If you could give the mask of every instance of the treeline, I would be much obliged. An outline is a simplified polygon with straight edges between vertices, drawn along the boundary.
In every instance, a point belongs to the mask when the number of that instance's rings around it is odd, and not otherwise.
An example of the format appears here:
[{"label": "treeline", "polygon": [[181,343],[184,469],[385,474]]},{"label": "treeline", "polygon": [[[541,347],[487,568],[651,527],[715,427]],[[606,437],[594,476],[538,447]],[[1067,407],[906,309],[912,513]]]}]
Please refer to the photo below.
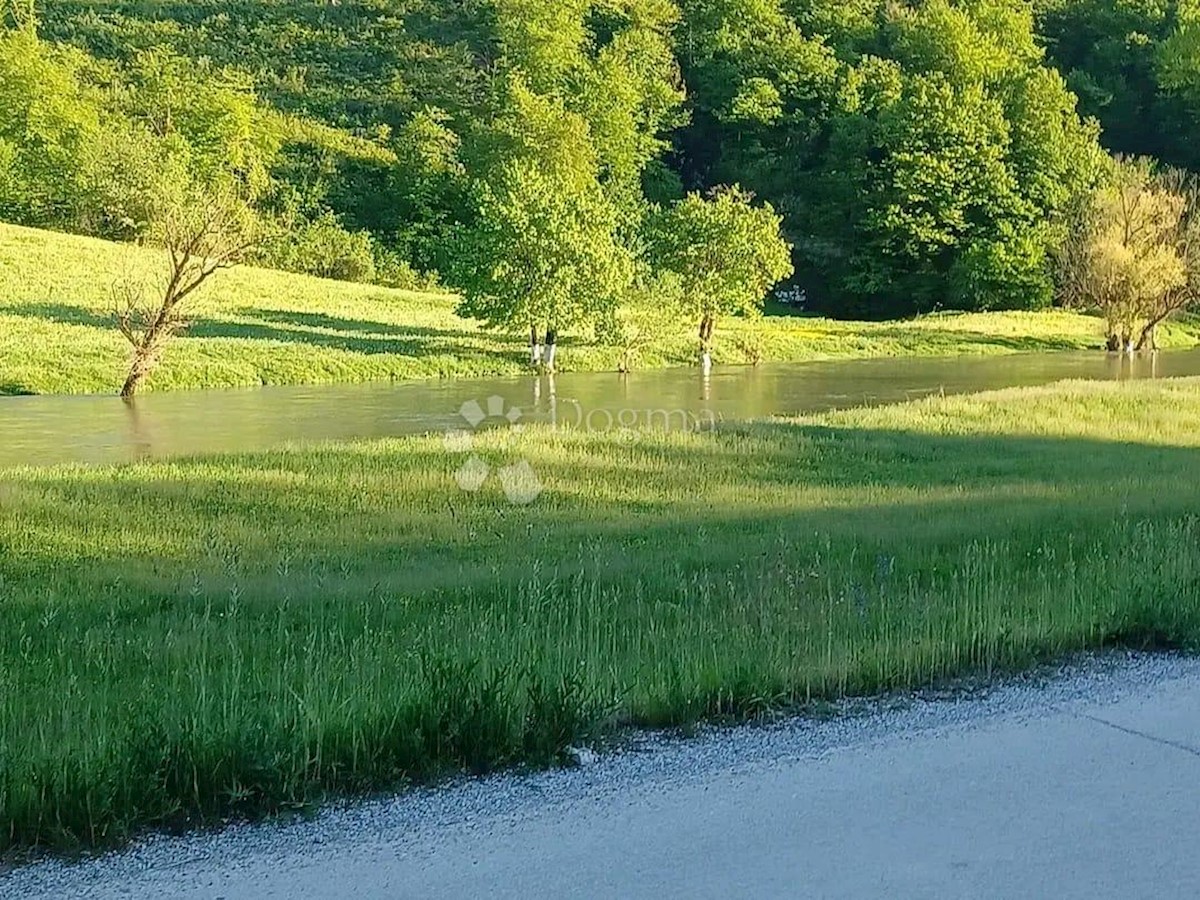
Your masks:
[{"label": "treeline", "polygon": [[[703,292],[723,293],[715,277],[689,286],[682,274],[704,263],[670,229],[738,228],[723,212],[733,201],[758,228],[721,310],[741,310],[740,292],[791,274],[808,307],[842,315],[881,317],[935,309],[1036,308],[1062,294],[1056,261],[1086,197],[1112,170],[1104,148],[1195,166],[1200,47],[1195,0],[1126,3],[1109,0],[599,0],[286,0],[173,2],[48,0],[41,10],[37,45],[16,26],[5,37],[0,85],[5,105],[50,126],[0,126],[0,217],[124,238],[138,233],[146,179],[223,175],[245,186],[274,236],[259,252],[269,264],[336,277],[406,283],[436,277],[468,292],[467,311],[488,318],[553,323],[583,304],[596,320],[620,316],[603,298],[688,294],[682,303],[705,320]],[[779,264],[754,211],[778,218],[791,249],[789,264]]]}]

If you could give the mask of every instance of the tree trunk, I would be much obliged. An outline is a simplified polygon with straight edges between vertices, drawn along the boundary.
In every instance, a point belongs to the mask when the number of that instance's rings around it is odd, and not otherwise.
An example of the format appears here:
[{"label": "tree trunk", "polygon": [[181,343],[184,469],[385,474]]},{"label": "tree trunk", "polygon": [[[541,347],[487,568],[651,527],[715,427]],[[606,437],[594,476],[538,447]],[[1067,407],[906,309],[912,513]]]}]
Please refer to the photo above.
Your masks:
[{"label": "tree trunk", "polygon": [[149,334],[142,339],[141,343],[134,346],[133,357],[128,375],[119,396],[126,399],[133,397],[147,377],[151,374],[156,364],[156,359],[150,342],[153,338],[153,334]]},{"label": "tree trunk", "polygon": [[542,363],[542,349],[538,339],[537,325],[531,325],[530,334],[530,365],[536,368]]},{"label": "tree trunk", "polygon": [[555,370],[555,362],[557,346],[557,332],[555,327],[552,326],[547,329],[546,334],[545,367],[548,373],[553,373]]},{"label": "tree trunk", "polygon": [[120,392],[120,397],[124,399],[130,399],[135,395],[142,382],[145,378],[147,373],[138,367],[136,363],[131,370]]},{"label": "tree trunk", "polygon": [[1139,352],[1145,350],[1158,351],[1157,338],[1157,328],[1159,323],[1156,321],[1146,325],[1142,332],[1134,349]]},{"label": "tree trunk", "polygon": [[700,345],[700,366],[706,374],[711,370],[711,340],[714,329],[714,317],[710,314],[705,314],[702,318],[699,331]]}]

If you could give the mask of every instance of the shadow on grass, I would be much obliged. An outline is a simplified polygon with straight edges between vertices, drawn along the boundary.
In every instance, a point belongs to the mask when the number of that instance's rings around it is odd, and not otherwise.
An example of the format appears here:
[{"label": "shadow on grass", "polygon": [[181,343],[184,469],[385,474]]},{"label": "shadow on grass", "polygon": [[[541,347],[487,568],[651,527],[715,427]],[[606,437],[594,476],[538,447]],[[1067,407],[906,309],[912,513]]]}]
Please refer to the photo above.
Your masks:
[{"label": "shadow on grass", "polygon": [[28,303],[1,307],[0,313],[25,318],[40,319],[60,324],[109,329],[116,328],[114,315],[99,313],[93,310],[68,304],[48,303]]},{"label": "shadow on grass", "polygon": [[[398,326],[370,320],[342,318],[323,314],[276,310],[239,310],[247,320],[241,322],[197,317],[182,334],[182,338],[259,340],[285,344],[305,345],[366,355],[382,354],[415,357],[437,356],[516,362],[524,361],[524,351],[516,348],[492,348],[481,346],[480,335],[466,329],[441,329],[417,326]],[[115,327],[114,316],[67,304],[38,303],[0,307],[0,313],[61,324],[109,330]]]},{"label": "shadow on grass", "polygon": [[273,324],[271,319],[265,318],[260,322],[232,322],[206,319],[196,320],[187,330],[185,337],[211,339],[246,339],[288,344],[300,344],[367,355],[382,354],[417,356],[454,352],[460,348],[465,333],[444,332],[433,329],[406,327],[389,328],[379,325],[379,330],[345,331],[341,333],[331,333]]}]

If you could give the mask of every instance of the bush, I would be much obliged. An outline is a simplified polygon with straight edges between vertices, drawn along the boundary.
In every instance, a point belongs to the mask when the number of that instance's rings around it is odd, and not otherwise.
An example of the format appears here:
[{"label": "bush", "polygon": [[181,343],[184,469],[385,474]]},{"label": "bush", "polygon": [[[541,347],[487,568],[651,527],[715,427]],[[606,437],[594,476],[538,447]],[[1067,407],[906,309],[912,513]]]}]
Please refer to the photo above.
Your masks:
[{"label": "bush", "polygon": [[280,228],[274,239],[269,241],[259,260],[263,264],[274,268],[336,280],[369,283],[376,280],[376,271],[370,236],[367,232],[348,232],[331,213],[324,213],[318,218],[293,229]]},{"label": "bush", "polygon": [[440,290],[442,286],[437,272],[424,272],[417,269],[406,259],[394,250],[376,243],[374,247],[375,251],[375,259],[376,283],[387,287],[415,291],[433,291]]}]

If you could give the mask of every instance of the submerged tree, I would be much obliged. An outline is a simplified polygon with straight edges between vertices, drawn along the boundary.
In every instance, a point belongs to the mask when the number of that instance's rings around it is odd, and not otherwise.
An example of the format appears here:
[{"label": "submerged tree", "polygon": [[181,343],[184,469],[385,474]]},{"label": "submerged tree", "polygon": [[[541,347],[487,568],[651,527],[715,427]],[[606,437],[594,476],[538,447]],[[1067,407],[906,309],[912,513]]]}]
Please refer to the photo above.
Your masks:
[{"label": "submerged tree", "polygon": [[698,326],[701,365],[707,369],[711,364],[711,343],[717,319],[722,315],[758,314],[770,289],[792,275],[791,248],[781,235],[781,220],[770,205],[752,206],[750,195],[737,187],[717,190],[708,200],[695,193],[652,217],[650,224],[650,246],[656,265],[678,277],[680,306]]},{"label": "submerged tree", "polygon": [[119,330],[133,348],[130,369],[121,391],[121,397],[131,398],[159,364],[170,341],[188,327],[187,303],[203,285],[220,270],[230,268],[244,261],[257,244],[254,218],[245,202],[229,189],[207,190],[196,189],[181,193],[164,202],[153,228],[153,240],[165,251],[167,266],[165,285],[152,293],[149,289],[127,282],[118,287],[116,319]]},{"label": "submerged tree", "polygon": [[1192,176],[1173,170],[1156,174],[1149,160],[1117,161],[1111,182],[1096,190],[1080,211],[1075,229],[1062,254],[1060,264],[1060,294],[1065,305],[1097,311],[1106,318],[1110,350],[1133,350],[1156,349],[1157,326],[1178,312],[1195,306],[1200,297],[1200,201]]},{"label": "submerged tree", "polygon": [[475,185],[474,220],[459,243],[456,278],[463,292],[460,313],[495,326],[518,326],[529,330],[531,365],[554,369],[558,330],[609,319],[633,279],[633,256],[618,236],[619,211],[598,179],[599,164],[586,122],[558,100],[533,93],[518,76],[508,84],[512,108],[495,126],[495,149]]},{"label": "submerged tree", "polygon": [[[477,220],[463,244],[464,264],[460,279],[465,293],[459,311],[493,325],[513,325],[530,329],[530,363],[554,370],[558,330],[607,317],[627,288],[632,274],[632,259],[614,237],[615,211],[596,187],[573,189],[539,169],[533,161],[521,160],[504,164],[491,182],[481,186]],[[539,332],[543,327],[545,338],[544,357]]]}]

